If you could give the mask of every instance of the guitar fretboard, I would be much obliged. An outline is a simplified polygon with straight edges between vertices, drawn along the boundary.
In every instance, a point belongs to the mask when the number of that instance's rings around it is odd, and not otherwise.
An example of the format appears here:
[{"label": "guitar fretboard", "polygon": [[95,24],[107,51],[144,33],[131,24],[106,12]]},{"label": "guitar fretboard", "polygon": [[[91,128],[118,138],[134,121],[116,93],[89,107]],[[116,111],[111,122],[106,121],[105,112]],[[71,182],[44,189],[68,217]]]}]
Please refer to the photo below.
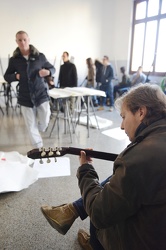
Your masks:
[{"label": "guitar fretboard", "polygon": [[85,151],[86,155],[91,157],[94,158],[105,160],[114,161],[117,157],[118,155],[116,154],[103,152],[91,150],[89,150],[83,149],[70,147],[68,148],[69,154],[76,155],[80,155],[81,150],[82,151]]}]

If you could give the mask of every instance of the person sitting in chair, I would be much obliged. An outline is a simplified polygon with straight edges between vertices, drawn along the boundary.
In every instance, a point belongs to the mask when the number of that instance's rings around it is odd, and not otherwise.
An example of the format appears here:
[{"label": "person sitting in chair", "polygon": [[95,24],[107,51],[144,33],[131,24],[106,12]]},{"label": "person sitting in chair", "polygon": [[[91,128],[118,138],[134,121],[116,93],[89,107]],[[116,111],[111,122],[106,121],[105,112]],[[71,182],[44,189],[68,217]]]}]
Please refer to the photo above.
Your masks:
[{"label": "person sitting in chair", "polygon": [[147,77],[143,72],[143,67],[141,66],[139,66],[137,72],[132,75],[131,82],[131,86],[137,85],[137,84],[141,83],[145,83],[147,79]]},{"label": "person sitting in chair", "polygon": [[124,93],[124,92],[128,90],[128,89],[131,85],[130,78],[126,73],[125,71],[125,67],[124,66],[120,68],[120,70],[122,74],[122,80],[119,84],[114,86],[114,98],[116,98],[117,93],[120,95]]}]

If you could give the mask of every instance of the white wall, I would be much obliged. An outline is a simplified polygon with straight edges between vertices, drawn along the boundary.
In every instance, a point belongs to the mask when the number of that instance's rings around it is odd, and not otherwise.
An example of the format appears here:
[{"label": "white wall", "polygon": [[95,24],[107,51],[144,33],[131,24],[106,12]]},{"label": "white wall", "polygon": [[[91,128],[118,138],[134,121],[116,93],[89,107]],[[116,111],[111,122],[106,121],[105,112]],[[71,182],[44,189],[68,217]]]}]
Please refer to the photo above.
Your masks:
[{"label": "white wall", "polygon": [[102,34],[102,42],[103,40],[104,47],[102,47],[102,54],[106,53],[107,54],[109,55],[115,71],[115,74],[120,75],[120,70],[119,70],[121,66],[125,66],[128,71],[130,44],[130,36],[132,25],[132,18],[133,0],[115,0],[117,1],[111,0],[113,1],[103,1],[104,8],[103,13]]},{"label": "white wall", "polygon": [[70,55],[75,57],[75,62],[78,72],[78,78],[79,84],[82,82],[86,75],[86,68],[85,59],[88,57],[97,58],[101,59],[103,55],[108,55],[115,70],[115,72],[119,77],[119,67],[128,65],[129,46],[130,42],[131,20],[131,16],[133,0],[46,0],[37,1],[33,0],[26,1],[18,0],[10,1],[12,0],[1,0],[0,7],[0,35],[1,39],[0,54],[3,64],[4,72],[6,68],[9,54],[11,56],[16,46],[15,39],[15,35],[18,30],[24,30],[29,34],[31,42],[37,49],[44,53],[51,63],[53,63],[56,56],[56,65],[57,71],[55,75],[57,79],[61,57],[63,51],[68,51]]}]

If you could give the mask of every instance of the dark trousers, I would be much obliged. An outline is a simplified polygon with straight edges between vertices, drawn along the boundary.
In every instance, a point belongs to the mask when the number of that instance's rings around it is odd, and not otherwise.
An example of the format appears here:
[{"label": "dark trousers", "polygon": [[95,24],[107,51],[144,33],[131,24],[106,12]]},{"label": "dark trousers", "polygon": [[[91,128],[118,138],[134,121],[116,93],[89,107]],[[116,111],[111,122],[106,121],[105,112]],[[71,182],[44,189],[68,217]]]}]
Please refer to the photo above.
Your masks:
[{"label": "dark trousers", "polygon": [[[102,250],[104,249],[99,241],[98,241],[96,233],[97,230],[92,223],[91,221],[90,224],[90,240],[91,246],[92,246],[94,250]],[[82,220],[86,219],[88,215],[87,214],[84,208],[83,201],[83,199],[81,198],[73,202],[73,204],[74,206],[77,211],[77,212]],[[103,186],[108,182],[111,177],[110,175],[108,178],[104,180],[101,184],[101,186]]]}]

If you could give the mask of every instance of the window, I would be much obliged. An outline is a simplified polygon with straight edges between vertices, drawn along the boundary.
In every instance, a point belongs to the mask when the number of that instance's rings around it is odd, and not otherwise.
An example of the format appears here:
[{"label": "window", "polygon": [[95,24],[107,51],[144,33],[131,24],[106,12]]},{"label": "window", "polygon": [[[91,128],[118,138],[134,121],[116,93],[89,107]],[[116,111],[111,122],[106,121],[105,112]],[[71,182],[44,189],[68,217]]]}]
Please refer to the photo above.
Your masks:
[{"label": "window", "polygon": [[166,38],[165,34],[166,20],[166,0],[135,0],[134,3],[133,17],[132,38],[131,47],[130,70],[130,74],[137,70],[139,66],[143,66],[143,71],[149,73],[153,75],[159,75],[163,76],[166,72]]}]

